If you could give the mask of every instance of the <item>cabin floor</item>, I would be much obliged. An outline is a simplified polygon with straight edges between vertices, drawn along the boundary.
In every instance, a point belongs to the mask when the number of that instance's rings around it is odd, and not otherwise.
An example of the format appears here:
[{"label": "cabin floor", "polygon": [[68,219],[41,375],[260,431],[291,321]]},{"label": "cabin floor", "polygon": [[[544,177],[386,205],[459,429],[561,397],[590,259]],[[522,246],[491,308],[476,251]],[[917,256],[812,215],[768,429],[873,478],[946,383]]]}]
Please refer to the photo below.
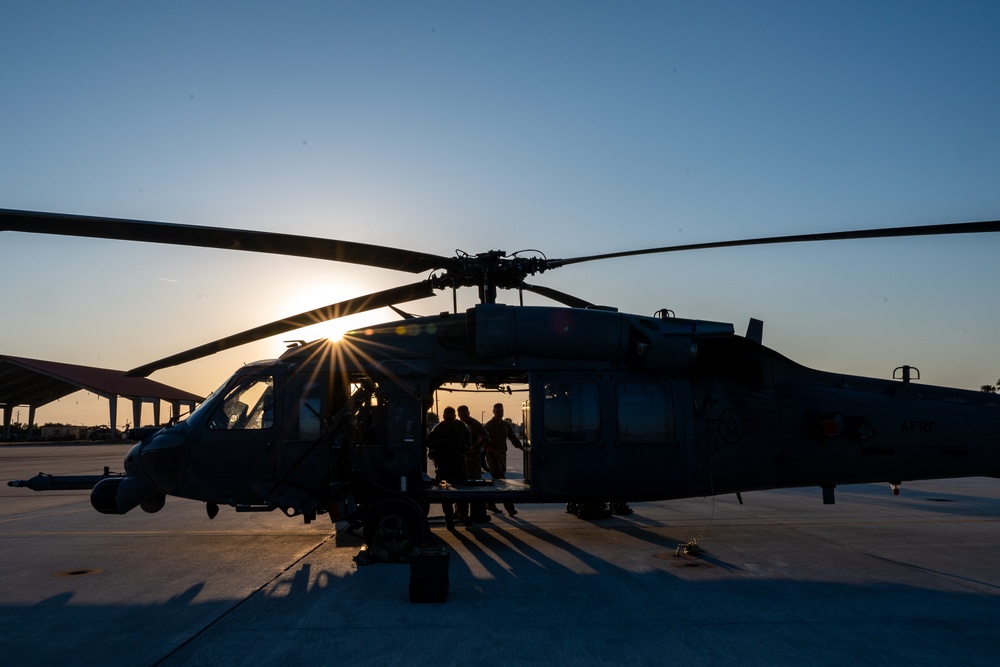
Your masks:
[{"label": "cabin floor", "polygon": [[462,480],[453,485],[446,482],[440,485],[436,483],[425,484],[426,498],[431,504],[445,502],[467,501],[472,502],[480,501],[485,502],[526,502],[531,500],[530,482],[518,478],[493,480],[485,478],[481,480]]}]

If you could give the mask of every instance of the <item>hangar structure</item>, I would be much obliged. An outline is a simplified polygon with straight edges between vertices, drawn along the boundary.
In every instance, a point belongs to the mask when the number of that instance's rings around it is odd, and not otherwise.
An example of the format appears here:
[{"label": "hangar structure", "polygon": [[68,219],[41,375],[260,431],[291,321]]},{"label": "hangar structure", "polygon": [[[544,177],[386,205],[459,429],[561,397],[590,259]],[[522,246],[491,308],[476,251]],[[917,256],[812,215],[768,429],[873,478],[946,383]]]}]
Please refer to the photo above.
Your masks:
[{"label": "hangar structure", "polygon": [[160,405],[166,401],[171,407],[171,416],[177,418],[182,407],[190,409],[202,401],[203,397],[142,377],[129,377],[122,371],[11,356],[0,354],[0,405],[3,409],[3,437],[10,437],[11,420],[15,406],[29,406],[28,424],[33,426],[36,409],[81,390],[85,390],[109,400],[109,422],[112,433],[117,432],[117,398],[129,399],[133,405],[132,425],[140,426],[142,403],[152,403],[155,424],[160,424]]}]

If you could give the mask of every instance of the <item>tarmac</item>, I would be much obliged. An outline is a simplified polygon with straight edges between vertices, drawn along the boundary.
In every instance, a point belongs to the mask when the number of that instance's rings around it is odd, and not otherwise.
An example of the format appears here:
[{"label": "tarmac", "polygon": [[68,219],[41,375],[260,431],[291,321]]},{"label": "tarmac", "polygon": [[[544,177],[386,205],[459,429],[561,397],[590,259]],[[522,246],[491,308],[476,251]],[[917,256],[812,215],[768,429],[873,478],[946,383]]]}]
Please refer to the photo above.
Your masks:
[{"label": "tarmac", "polygon": [[[434,538],[451,551],[447,603],[410,603],[408,564],[357,565],[354,560],[363,543],[359,537],[322,519],[308,525],[278,513],[238,514],[227,508],[210,521],[201,503],[170,498],[158,514],[100,515],[90,507],[88,491],[39,492],[9,487],[4,482],[38,473],[85,474],[120,469],[127,446],[100,445],[75,447],[0,446],[0,644],[4,664],[135,665],[473,665],[885,665],[1000,665],[1000,480],[978,478],[904,484],[898,497],[885,485],[838,486],[836,505],[823,505],[819,488],[746,493],[741,506],[734,496],[633,504],[634,515],[591,521],[578,520],[559,505],[522,505],[515,518],[495,514],[491,523],[449,531],[435,519]],[[700,554],[682,553],[696,539]]]}]

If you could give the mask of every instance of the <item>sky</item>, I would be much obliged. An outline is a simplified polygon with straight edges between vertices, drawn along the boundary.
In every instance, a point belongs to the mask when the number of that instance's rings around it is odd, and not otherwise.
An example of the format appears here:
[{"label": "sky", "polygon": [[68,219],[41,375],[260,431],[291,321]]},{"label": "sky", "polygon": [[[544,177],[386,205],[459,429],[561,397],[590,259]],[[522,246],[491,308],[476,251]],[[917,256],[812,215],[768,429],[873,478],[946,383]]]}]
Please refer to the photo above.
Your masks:
[{"label": "sky", "polygon": [[[444,255],[531,248],[555,258],[732,238],[1000,219],[1000,4],[991,1],[725,2],[63,2],[43,0],[0,4],[0,207],[284,232],[393,246]],[[740,334],[751,316],[764,320],[764,343],[798,362],[825,370],[887,379],[902,364],[916,366],[924,383],[976,389],[1000,379],[999,234],[723,249],[583,263],[538,276],[531,281],[635,314],[670,308],[680,317],[732,322]],[[421,278],[408,273],[322,261],[213,250],[0,232],[0,279],[3,285],[0,353],[124,370],[281,317]],[[154,379],[204,396],[244,362],[277,357],[290,338],[315,339],[396,316],[385,309],[269,339],[151,375]],[[107,402],[84,392],[39,409],[35,422],[107,423]],[[451,309],[450,292],[402,307],[419,315]],[[460,309],[475,303],[474,289],[459,293]],[[527,304],[550,303],[528,294]]]}]

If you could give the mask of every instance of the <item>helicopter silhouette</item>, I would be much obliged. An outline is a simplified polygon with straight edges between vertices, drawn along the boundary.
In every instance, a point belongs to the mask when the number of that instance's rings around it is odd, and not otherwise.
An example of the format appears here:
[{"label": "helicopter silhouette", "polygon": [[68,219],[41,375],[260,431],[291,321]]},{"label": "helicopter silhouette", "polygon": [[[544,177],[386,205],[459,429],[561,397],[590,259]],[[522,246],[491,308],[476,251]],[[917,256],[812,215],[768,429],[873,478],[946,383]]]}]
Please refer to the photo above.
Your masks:
[{"label": "helicopter silhouette", "polygon": [[[337,341],[294,342],[279,359],[243,365],[182,422],[134,430],[139,442],[126,454],[124,473],[11,481],[11,485],[39,489],[92,487],[91,504],[102,513],[123,514],[137,507],[151,513],[163,509],[167,495],[203,501],[211,519],[226,505],[243,512],[280,510],[309,522],[320,516],[361,523],[368,544],[382,531],[427,541],[429,505],[458,502],[579,503],[665,500],[791,487],[819,486],[824,503],[833,503],[837,484],[888,482],[895,493],[906,480],[1000,475],[1000,395],[916,383],[917,370],[901,366],[891,381],[809,369],[762,345],[762,323],[752,319],[744,336],[728,323],[679,318],[664,309],[653,316],[626,314],[525,280],[563,266],[640,255],[771,244],[999,232],[1000,220],[779,236],[648,248],[552,260],[536,251],[510,254],[499,250],[450,257],[378,245],[268,232],[28,211],[0,210],[0,230],[156,243],[316,258],[429,275],[416,282],[342,301],[240,332],[132,369],[128,374],[140,376],[315,323],[391,306],[404,319],[349,332]],[[486,389],[525,387],[522,419],[526,443],[525,480],[433,479],[427,475],[428,409],[438,388],[455,384]],[[467,286],[478,289],[479,303],[467,311],[415,317],[396,306]],[[535,293],[558,303],[557,307],[497,304],[499,289]]]}]

